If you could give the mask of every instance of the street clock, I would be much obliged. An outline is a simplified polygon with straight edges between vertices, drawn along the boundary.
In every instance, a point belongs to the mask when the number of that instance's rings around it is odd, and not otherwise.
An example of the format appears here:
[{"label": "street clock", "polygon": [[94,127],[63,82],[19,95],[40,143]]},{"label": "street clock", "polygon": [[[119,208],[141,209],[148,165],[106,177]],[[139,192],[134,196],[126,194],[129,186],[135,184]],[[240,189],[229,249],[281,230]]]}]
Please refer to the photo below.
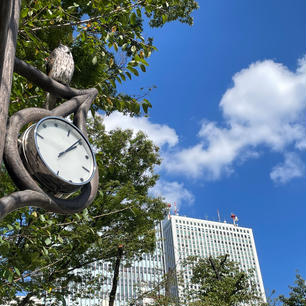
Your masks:
[{"label": "street clock", "polygon": [[37,123],[30,126],[22,136],[20,148],[22,157],[25,165],[32,177],[46,190],[53,193],[70,193],[79,189],[90,182],[93,177],[96,170],[96,163],[94,154],[90,144],[87,139],[77,127],[68,121],[60,117],[50,116],[42,119]]}]

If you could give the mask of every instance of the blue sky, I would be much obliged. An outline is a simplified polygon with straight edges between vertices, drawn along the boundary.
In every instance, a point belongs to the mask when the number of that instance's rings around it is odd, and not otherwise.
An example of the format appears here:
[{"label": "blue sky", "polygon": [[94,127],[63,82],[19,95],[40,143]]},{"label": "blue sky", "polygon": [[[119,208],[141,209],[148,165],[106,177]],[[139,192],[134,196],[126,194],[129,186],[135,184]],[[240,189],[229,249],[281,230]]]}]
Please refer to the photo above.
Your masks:
[{"label": "blue sky", "polygon": [[255,0],[206,0],[200,2],[200,9],[194,13],[194,25],[191,27],[177,23],[168,24],[162,29],[147,29],[146,35],[155,37],[155,46],[159,49],[150,58],[148,71],[119,89],[129,93],[141,93],[140,87],[158,86],[150,94],[149,98],[153,106],[149,118],[123,118],[117,112],[104,120],[108,129],[116,127],[142,129],[160,146],[163,163],[159,169],[160,181],[152,192],[165,197],[167,201],[177,203],[181,215],[217,220],[217,209],[222,219],[230,222],[230,213],[234,212],[239,217],[239,225],[253,228],[265,289],[270,293],[274,288],[277,294],[288,294],[288,285],[294,284],[296,269],[306,278],[306,231],[305,224],[306,214],[305,161],[306,142],[305,119],[306,97],[305,22],[305,0]]}]

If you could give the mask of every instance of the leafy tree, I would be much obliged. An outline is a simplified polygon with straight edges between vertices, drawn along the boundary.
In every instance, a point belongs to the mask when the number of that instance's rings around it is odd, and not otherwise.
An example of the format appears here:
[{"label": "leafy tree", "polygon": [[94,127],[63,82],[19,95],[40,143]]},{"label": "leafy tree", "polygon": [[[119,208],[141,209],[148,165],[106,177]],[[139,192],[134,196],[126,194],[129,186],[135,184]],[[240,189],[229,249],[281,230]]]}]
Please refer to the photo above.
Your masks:
[{"label": "leafy tree", "polygon": [[306,285],[305,281],[301,276],[301,275],[297,273],[296,275],[295,286],[289,286],[290,290],[289,295],[289,297],[285,297],[284,295],[280,295],[278,299],[279,299],[283,306],[306,306]]},{"label": "leafy tree", "polygon": [[[22,291],[27,292],[27,297],[54,298],[60,301],[62,297],[71,294],[74,298],[92,296],[95,290],[99,290],[104,280],[100,275],[92,276],[90,264],[100,260],[115,261],[118,251],[118,246],[122,245],[125,260],[140,257],[142,253],[153,251],[155,244],[154,226],[158,220],[162,219],[165,213],[165,203],[160,199],[148,196],[148,189],[154,185],[158,177],[154,172],[153,167],[161,162],[157,154],[158,149],[141,132],[134,136],[131,131],[116,130],[108,134],[104,132],[103,124],[97,119],[90,126],[91,141],[98,150],[96,155],[101,179],[99,194],[95,202],[81,213],[70,216],[66,216],[49,213],[44,213],[41,209],[25,208],[9,214],[2,223],[0,229],[1,236],[0,241],[0,298],[2,302],[16,300],[16,293]],[[80,284],[78,291],[73,291],[71,283]],[[80,276],[75,272],[84,267],[84,271]]]},{"label": "leafy tree", "polygon": [[[79,1],[65,0],[26,0],[22,1],[21,16],[17,44],[17,57],[26,61],[45,72],[45,59],[54,48],[58,46],[60,42],[70,46],[76,63],[75,73],[71,86],[78,88],[97,87],[99,94],[92,108],[93,111],[102,110],[109,113],[115,110],[133,114],[147,113],[150,103],[142,94],[140,99],[135,96],[118,93],[116,86],[146,71],[149,64],[148,59],[156,49],[153,45],[153,38],[144,36],[146,26],[157,27],[162,27],[168,22],[177,20],[191,25],[193,20],[190,15],[198,6],[194,0],[140,0],[136,1],[124,0],[83,0]],[[10,109],[11,113],[26,106],[43,106],[46,93],[18,75],[14,75],[14,79]]]},{"label": "leafy tree", "polygon": [[[5,303],[16,299],[16,292],[24,292],[27,296],[18,305],[30,304],[30,297],[49,297],[61,302],[66,294],[72,294],[75,298],[91,296],[94,289],[99,289],[104,280],[100,277],[93,278],[88,265],[98,260],[109,260],[115,263],[119,246],[123,245],[123,258],[127,260],[137,257],[142,253],[152,251],[154,247],[154,224],[163,218],[165,206],[161,199],[151,198],[148,194],[149,188],[153,186],[158,178],[153,169],[160,161],[157,148],[140,133],[133,137],[132,131],[114,131],[109,134],[105,133],[97,112],[103,111],[108,114],[116,110],[133,115],[146,114],[151,106],[144,93],[139,99],[136,95],[117,93],[117,85],[145,72],[149,64],[148,60],[152,52],[156,50],[151,37],[144,38],[146,26],[162,27],[168,22],[177,20],[192,25],[191,12],[199,6],[194,0],[140,0],[136,1],[124,0],[82,0],[78,1],[66,0],[22,0],[16,56],[43,71],[46,57],[60,42],[68,45],[72,50],[76,66],[71,86],[77,88],[96,87],[100,92],[91,109],[94,118],[88,129],[91,141],[97,149],[97,161],[100,177],[99,193],[94,203],[81,213],[70,216],[56,215],[33,207],[23,208],[10,214],[0,224],[0,300]],[[45,92],[18,74],[14,73],[9,115],[27,107],[43,107],[45,99]],[[17,190],[1,164],[0,175],[0,195],[5,196]],[[70,283],[78,283],[83,284],[77,292],[71,291]],[[81,277],[74,272],[82,268],[87,268]]]},{"label": "leafy tree", "polygon": [[190,286],[187,287],[185,294],[186,305],[195,306],[233,306],[240,305],[244,303],[247,305],[257,305],[260,300],[259,294],[252,279],[253,274],[251,270],[247,272],[243,271],[239,268],[238,264],[228,259],[228,255],[204,258],[192,257],[188,258],[184,264],[185,267],[188,266],[192,269],[192,274]]}]

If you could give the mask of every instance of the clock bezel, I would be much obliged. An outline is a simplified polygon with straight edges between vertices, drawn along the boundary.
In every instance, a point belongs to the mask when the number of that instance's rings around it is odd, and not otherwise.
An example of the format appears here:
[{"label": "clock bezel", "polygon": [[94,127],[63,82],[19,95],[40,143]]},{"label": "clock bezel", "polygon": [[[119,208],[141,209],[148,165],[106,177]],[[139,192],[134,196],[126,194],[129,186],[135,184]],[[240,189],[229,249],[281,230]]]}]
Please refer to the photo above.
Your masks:
[{"label": "clock bezel", "polygon": [[[77,127],[73,124],[67,120],[61,117],[55,116],[47,116],[38,121],[35,125],[35,127],[33,132],[34,134],[34,138],[35,148],[39,156],[39,157],[47,169],[55,176],[60,180],[71,185],[80,187],[81,186],[88,184],[92,179],[94,177],[97,165],[96,166],[96,161],[94,153],[90,143],[84,135],[82,131]],[[53,119],[61,121],[67,124],[78,132],[82,138],[87,144],[90,150],[91,155],[92,157],[93,165],[93,169],[91,175],[86,181],[82,182],[79,183],[70,181],[63,178],[50,168],[41,154],[40,151],[37,141],[37,131],[39,126],[44,122],[44,121],[52,119]]]},{"label": "clock bezel", "polygon": [[[29,173],[40,185],[42,189],[49,193],[51,193],[57,197],[65,197],[65,194],[71,194],[91,183],[92,180],[96,174],[97,169],[96,158],[92,146],[81,130],[63,117],[53,116],[47,116],[36,122],[27,128],[21,137],[19,144],[19,152],[22,162]],[[67,180],[58,175],[49,166],[41,155],[37,141],[37,130],[41,123],[48,119],[55,119],[63,122],[79,133],[81,139],[84,140],[89,147],[91,153],[93,165],[91,176],[85,181],[78,183]]]}]

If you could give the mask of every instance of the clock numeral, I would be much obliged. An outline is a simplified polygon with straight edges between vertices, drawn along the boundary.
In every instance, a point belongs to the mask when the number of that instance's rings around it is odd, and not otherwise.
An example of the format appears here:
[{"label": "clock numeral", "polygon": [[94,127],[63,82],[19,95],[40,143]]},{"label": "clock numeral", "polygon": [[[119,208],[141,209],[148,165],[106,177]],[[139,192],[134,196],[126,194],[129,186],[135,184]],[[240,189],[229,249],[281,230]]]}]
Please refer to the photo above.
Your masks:
[{"label": "clock numeral", "polygon": [[69,180],[70,183],[72,183],[72,180]]},{"label": "clock numeral", "polygon": [[89,159],[89,156],[87,155],[84,156],[86,157],[84,158]]},{"label": "clock numeral", "polygon": [[53,126],[58,127],[58,124],[56,123],[53,124],[55,125]]},{"label": "clock numeral", "polygon": [[57,175],[59,175],[59,169],[57,172]]},{"label": "clock numeral", "polygon": [[37,132],[36,133],[37,137],[38,136],[42,139],[44,139],[44,137]]},{"label": "clock numeral", "polygon": [[48,126],[45,124],[43,124],[43,127],[46,128]]},{"label": "clock numeral", "polygon": [[69,138],[70,132],[70,130],[68,130],[67,138],[68,136]]},{"label": "clock numeral", "polygon": [[80,178],[80,181],[83,182],[85,180],[82,178]]},{"label": "clock numeral", "polygon": [[85,171],[90,172],[86,167],[82,166],[82,167]]}]

